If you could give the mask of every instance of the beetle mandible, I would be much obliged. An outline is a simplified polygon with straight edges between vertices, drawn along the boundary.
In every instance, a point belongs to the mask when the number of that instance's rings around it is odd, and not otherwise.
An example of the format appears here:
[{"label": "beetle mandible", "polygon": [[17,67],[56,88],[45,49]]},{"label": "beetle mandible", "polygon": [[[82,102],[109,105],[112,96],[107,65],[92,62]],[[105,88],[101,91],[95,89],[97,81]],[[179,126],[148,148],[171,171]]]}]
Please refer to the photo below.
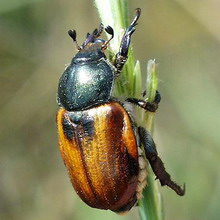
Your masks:
[{"label": "beetle mandible", "polygon": [[[70,65],[66,68],[59,81],[58,92],[58,103],[60,107],[57,116],[57,120],[59,140],[59,146],[62,157],[69,174],[72,184],[80,198],[91,207],[102,209],[109,209],[117,213],[122,213],[131,209],[142,196],[142,191],[146,184],[146,165],[143,154],[145,155],[154,172],[156,177],[160,182],[162,186],[166,185],[172,189],[180,196],[184,195],[185,189],[181,187],[171,180],[170,176],[166,171],[162,161],[158,155],[154,142],[148,131],[137,125],[135,121],[122,102],[118,101],[115,97],[112,97],[112,92],[115,79],[120,74],[127,59],[130,42],[142,10],[138,8],[135,16],[129,27],[126,30],[122,38],[119,51],[116,55],[113,64],[108,60],[104,53],[110,41],[114,36],[114,30],[108,25],[105,29],[102,24],[90,34],[88,33],[85,40],[80,47],[76,40],[76,31],[71,29],[68,33],[76,44],[78,52],[73,58]],[[161,99],[158,91],[153,103],[134,98],[127,98],[125,101],[140,107],[147,111],[155,112]],[[104,29],[111,37],[106,41],[99,38]],[[142,144],[143,150],[140,149]]]}]

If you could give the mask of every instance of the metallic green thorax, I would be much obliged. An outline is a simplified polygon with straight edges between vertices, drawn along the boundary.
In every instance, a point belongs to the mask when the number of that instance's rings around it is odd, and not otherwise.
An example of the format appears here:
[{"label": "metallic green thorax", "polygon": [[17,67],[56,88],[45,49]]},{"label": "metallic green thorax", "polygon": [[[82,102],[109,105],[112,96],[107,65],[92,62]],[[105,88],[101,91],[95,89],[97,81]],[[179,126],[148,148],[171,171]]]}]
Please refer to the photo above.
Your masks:
[{"label": "metallic green thorax", "polygon": [[68,66],[62,75],[59,82],[58,93],[58,103],[62,106],[69,111],[75,111],[82,110],[101,103],[104,103],[109,100],[110,96],[111,96],[114,79],[114,67],[107,60],[104,54],[100,48],[95,47],[91,47],[78,52],[72,60],[71,64]]}]

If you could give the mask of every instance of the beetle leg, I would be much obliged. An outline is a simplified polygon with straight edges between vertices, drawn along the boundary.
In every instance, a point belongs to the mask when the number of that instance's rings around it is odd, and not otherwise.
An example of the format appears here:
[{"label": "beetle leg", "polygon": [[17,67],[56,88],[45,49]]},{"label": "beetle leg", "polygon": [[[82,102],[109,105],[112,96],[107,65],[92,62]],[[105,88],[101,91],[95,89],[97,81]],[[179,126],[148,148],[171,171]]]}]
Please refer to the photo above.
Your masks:
[{"label": "beetle leg", "polygon": [[183,188],[182,188],[177,184],[171,180],[171,178],[170,174],[166,172],[164,165],[162,161],[158,155],[155,144],[153,140],[148,131],[146,131],[143,127],[139,127],[138,130],[140,137],[141,143],[143,144],[146,156],[152,168],[152,169],[156,176],[156,179],[160,179],[159,180],[162,186],[166,185],[175,191],[178,195],[183,196],[185,193],[185,184]]},{"label": "beetle leg", "polygon": [[161,101],[161,97],[159,92],[157,90],[156,93],[155,100],[152,102],[148,102],[141,99],[133,98],[127,98],[126,101],[138,106],[146,110],[151,112],[155,112],[157,110],[159,102]]},{"label": "beetle leg", "polygon": [[114,66],[115,66],[117,70],[117,74],[120,74],[124,65],[127,60],[127,57],[130,44],[131,40],[131,36],[135,30],[135,26],[137,25],[137,22],[139,18],[141,13],[141,9],[139,8],[136,9],[136,14],[132,22],[128,28],[126,30],[122,38],[119,51],[116,55],[115,61],[114,62]]}]

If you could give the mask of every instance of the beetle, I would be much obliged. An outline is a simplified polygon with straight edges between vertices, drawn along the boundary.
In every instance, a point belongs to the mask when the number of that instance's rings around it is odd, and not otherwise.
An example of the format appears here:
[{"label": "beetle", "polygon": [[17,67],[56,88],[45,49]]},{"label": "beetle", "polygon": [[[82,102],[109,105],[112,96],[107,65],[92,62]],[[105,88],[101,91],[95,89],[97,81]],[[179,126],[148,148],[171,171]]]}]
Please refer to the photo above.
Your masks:
[{"label": "beetle", "polygon": [[[133,104],[142,108],[146,111],[155,112],[161,99],[159,92],[157,92],[154,102],[148,102],[140,99],[132,98],[127,98],[124,103],[112,96],[114,82],[116,77],[120,74],[127,59],[132,34],[134,33],[136,25],[141,13],[141,9],[137,8],[134,19],[126,30],[122,38],[119,51],[116,55],[113,64],[108,60],[104,52],[114,35],[113,29],[108,25],[105,29],[101,23],[100,28],[94,30],[92,34],[88,33],[85,40],[81,46],[78,45],[76,38],[76,31],[71,29],[68,33],[76,44],[78,52],[73,58],[70,65],[66,68],[59,81],[57,100],[60,108],[57,114],[57,121],[59,141],[59,148],[73,186],[76,192],[83,201],[92,207],[100,209],[108,209],[117,213],[122,213],[130,210],[142,196],[142,191],[146,184],[146,178],[147,174],[145,157],[147,159],[162,186],[166,185],[175,191],[178,195],[183,196],[185,192],[185,187],[181,188],[179,185],[172,181],[170,176],[166,171],[162,161],[158,155],[154,142],[148,131],[144,128],[137,125],[134,119],[126,108],[125,103]],[[111,37],[106,41],[99,38],[104,29]]]}]

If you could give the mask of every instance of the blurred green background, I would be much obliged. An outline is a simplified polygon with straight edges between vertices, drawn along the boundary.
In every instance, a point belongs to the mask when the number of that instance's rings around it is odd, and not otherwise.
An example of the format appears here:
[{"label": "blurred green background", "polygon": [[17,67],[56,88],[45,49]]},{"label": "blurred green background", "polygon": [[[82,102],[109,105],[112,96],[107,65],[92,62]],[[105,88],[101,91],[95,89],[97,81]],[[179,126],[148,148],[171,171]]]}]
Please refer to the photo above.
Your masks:
[{"label": "blurred green background", "polygon": [[[0,220],[41,220],[48,219],[61,220],[124,219],[138,219],[137,207],[126,216],[121,217],[111,212],[93,209],[85,205],[76,195],[70,183],[58,150],[55,117],[58,108],[56,102],[56,93],[58,80],[65,66],[76,52],[75,48],[66,31],[73,28],[77,30],[79,44],[83,41],[86,33],[99,25],[100,19],[92,1],[86,0],[9,0],[0,0],[0,7],[0,119]],[[162,101],[156,117],[155,138],[160,154],[164,161],[167,169],[178,183],[186,182],[186,196],[180,198],[172,191],[165,187],[160,189],[163,197],[166,220],[194,220],[219,219],[220,177],[219,167],[220,151],[219,145],[220,141],[219,129],[220,123],[220,86],[220,16],[219,12],[220,1],[211,0],[207,1],[173,0],[131,0],[129,5],[131,18],[133,17],[134,9],[138,7],[142,8],[142,15],[136,32],[133,38],[135,57],[141,61],[142,72],[146,72],[146,64],[148,59],[155,58],[159,64],[160,91],[162,95]]]}]

